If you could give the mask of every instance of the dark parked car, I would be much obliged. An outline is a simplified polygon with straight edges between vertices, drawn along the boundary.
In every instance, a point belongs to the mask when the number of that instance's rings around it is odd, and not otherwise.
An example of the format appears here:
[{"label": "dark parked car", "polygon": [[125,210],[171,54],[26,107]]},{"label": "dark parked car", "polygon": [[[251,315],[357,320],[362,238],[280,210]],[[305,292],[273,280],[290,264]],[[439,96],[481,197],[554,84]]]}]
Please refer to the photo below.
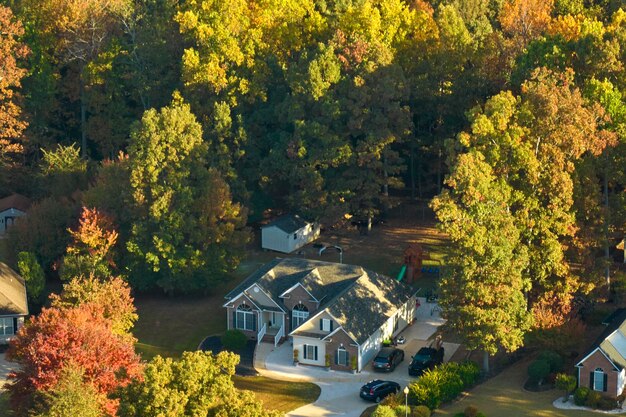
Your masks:
[{"label": "dark parked car", "polygon": [[377,380],[373,380],[362,386],[360,390],[360,397],[366,400],[374,401],[377,403],[387,396],[391,394],[395,394],[400,392],[400,386],[398,383],[391,381]]},{"label": "dark parked car", "polygon": [[444,352],[443,346],[438,349],[431,347],[422,347],[412,359],[408,371],[410,376],[419,376],[423,374],[425,370],[433,368],[443,362]]},{"label": "dark parked car", "polygon": [[404,360],[404,352],[399,349],[391,347],[386,347],[381,349],[377,356],[373,359],[372,365],[374,370],[387,371],[393,371],[399,363]]}]

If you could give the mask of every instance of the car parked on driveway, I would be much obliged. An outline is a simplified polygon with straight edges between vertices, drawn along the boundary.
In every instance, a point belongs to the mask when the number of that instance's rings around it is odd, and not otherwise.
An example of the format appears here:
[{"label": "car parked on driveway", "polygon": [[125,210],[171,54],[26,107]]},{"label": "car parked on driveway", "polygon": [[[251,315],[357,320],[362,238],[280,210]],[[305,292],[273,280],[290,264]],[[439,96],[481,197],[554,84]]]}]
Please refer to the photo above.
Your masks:
[{"label": "car parked on driveway", "polygon": [[372,366],[374,370],[383,371],[388,371],[390,372],[394,370],[398,364],[404,360],[404,351],[396,348],[390,347],[383,347],[377,355],[372,362]]},{"label": "car parked on driveway", "polygon": [[444,348],[422,347],[413,358],[408,369],[409,376],[420,376],[428,369],[432,369],[443,362],[444,352]]},{"label": "car parked on driveway", "polygon": [[400,392],[400,385],[397,383],[392,381],[376,380],[372,380],[366,384],[361,387],[360,392],[360,397],[366,400],[373,401],[377,403],[379,402],[387,396],[392,394],[396,394]]}]

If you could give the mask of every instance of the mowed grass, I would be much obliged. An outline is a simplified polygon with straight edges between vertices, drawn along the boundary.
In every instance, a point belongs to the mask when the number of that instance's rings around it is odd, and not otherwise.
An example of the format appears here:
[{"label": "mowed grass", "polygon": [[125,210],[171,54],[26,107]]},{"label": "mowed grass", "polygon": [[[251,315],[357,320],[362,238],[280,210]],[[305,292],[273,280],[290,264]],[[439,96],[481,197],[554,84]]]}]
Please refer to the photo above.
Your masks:
[{"label": "mowed grass", "polygon": [[563,394],[556,389],[537,393],[524,391],[522,387],[527,377],[527,368],[530,361],[522,361],[506,369],[498,375],[471,390],[467,396],[460,401],[447,406],[437,411],[436,416],[451,416],[464,411],[467,406],[474,405],[481,412],[488,416],[525,417],[531,416],[546,417],[588,417],[602,415],[591,411],[571,410],[560,410],[553,407],[552,402]]},{"label": "mowed grass", "polygon": [[321,390],[317,385],[309,382],[299,382],[275,380],[260,376],[252,377],[246,377],[234,376],[233,379],[235,386],[240,389],[249,390],[255,393],[255,396],[263,403],[265,408],[269,410],[274,410],[282,412],[287,412],[313,402],[319,397]]}]

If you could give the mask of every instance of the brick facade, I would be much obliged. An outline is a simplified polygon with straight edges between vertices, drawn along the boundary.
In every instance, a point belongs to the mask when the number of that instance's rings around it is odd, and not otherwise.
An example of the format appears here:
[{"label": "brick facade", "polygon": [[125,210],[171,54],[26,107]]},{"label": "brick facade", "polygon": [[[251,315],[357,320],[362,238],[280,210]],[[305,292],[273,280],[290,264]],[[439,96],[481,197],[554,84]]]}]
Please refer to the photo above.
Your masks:
[{"label": "brick facade", "polygon": [[309,312],[309,317],[313,316],[317,312],[319,304],[318,302],[313,301],[311,296],[302,286],[298,285],[293,290],[289,292],[283,300],[284,305],[287,307],[288,311],[285,320],[287,333],[293,330],[291,326],[291,320],[293,307],[301,303],[306,306]]},{"label": "brick facade", "polygon": [[232,303],[227,307],[227,311],[228,329],[235,329],[235,324],[233,320],[234,313],[239,306],[244,303],[251,307],[253,312],[257,313],[256,324],[256,329],[253,331],[238,329],[244,333],[248,338],[252,340],[256,340],[259,329],[259,311],[247,296],[245,294],[238,298]]},{"label": "brick facade", "polygon": [[616,396],[621,394],[617,392],[618,378],[618,371],[616,371],[611,363],[599,349],[598,349],[583,362],[579,366],[579,379],[578,383],[580,387],[587,387],[593,390],[592,381],[590,378],[590,374],[598,368],[602,369],[606,375],[606,388],[605,395]]},{"label": "brick facade", "polygon": [[[358,348],[355,343],[343,330],[338,331],[330,337],[331,341],[326,344],[326,352],[331,355],[331,369],[343,371],[351,371],[352,369],[351,364],[352,358],[358,358]],[[348,352],[348,362],[347,366],[336,364],[337,349],[341,346]]]}]

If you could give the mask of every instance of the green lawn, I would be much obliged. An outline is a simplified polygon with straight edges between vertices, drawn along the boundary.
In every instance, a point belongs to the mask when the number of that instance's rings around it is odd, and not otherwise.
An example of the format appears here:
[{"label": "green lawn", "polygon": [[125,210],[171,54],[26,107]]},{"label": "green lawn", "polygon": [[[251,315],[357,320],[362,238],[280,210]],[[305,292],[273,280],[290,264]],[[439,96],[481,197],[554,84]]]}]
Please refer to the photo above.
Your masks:
[{"label": "green lawn", "polygon": [[477,406],[479,410],[487,416],[525,417],[529,416],[550,417],[585,417],[598,416],[599,414],[590,411],[558,410],[552,406],[552,402],[561,395],[561,391],[553,390],[538,393],[524,391],[522,387],[526,378],[528,361],[522,361],[506,369],[498,375],[470,391],[467,397],[442,409],[437,411],[436,416],[453,416],[457,413],[463,411],[469,405]]},{"label": "green lawn", "polygon": [[302,406],[313,402],[319,397],[321,390],[317,385],[307,382],[296,382],[275,380],[260,376],[254,377],[246,377],[234,376],[233,380],[237,388],[242,389],[249,390],[255,393],[256,397],[263,403],[266,409],[287,412]]}]

